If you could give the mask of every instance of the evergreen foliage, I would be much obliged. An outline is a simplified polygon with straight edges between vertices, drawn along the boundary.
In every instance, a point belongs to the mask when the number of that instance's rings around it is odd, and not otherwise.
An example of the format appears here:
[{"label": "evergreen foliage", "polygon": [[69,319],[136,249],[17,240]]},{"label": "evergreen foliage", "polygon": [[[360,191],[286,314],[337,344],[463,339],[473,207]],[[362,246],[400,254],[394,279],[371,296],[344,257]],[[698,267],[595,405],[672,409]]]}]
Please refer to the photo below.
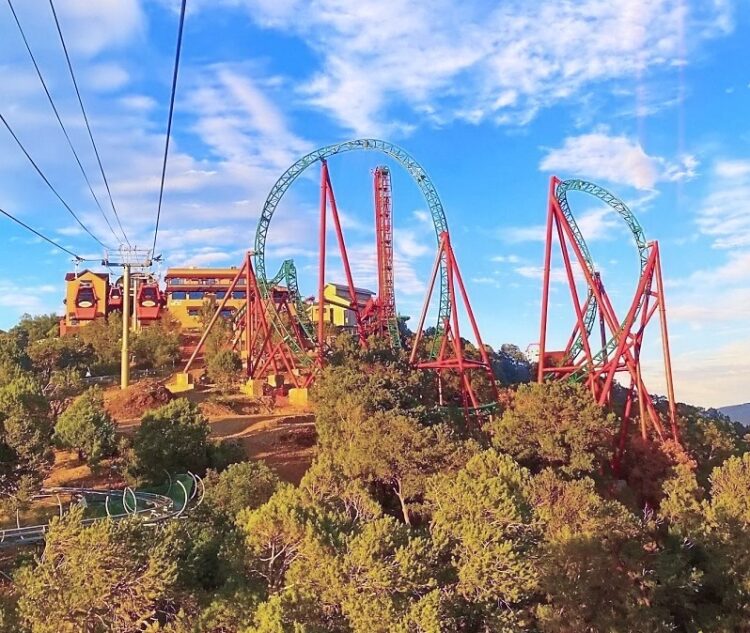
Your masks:
[{"label": "evergreen foliage", "polygon": [[[314,387],[319,452],[299,485],[284,484],[264,463],[239,460],[232,447],[216,448],[210,442],[208,424],[195,405],[180,399],[144,416],[125,458],[127,474],[136,483],[161,483],[169,472],[207,472],[205,501],[178,520],[153,528],[131,520],[81,525],[82,509],[75,507],[52,524],[43,552],[10,568],[15,584],[0,585],[0,632],[45,633],[54,631],[200,633],[657,633],[742,632],[750,621],[750,453],[742,431],[718,414],[681,406],[684,444],[643,442],[634,428],[619,471],[610,464],[618,420],[598,406],[584,388],[565,384],[521,385],[507,392],[503,411],[481,425],[458,426],[435,405],[433,376],[410,370],[404,354],[374,343],[366,351],[346,336],[334,342],[331,362]],[[0,477],[17,504],[27,503],[48,463],[52,428],[43,381],[76,369],[76,362],[60,362],[50,320],[29,320],[15,334],[0,335]],[[107,421],[98,392],[91,389],[58,418],[56,436],[91,459]],[[501,351],[513,359],[518,351],[508,347]]]},{"label": "evergreen foliage", "polygon": [[101,390],[95,387],[88,390],[71,404],[59,418],[55,426],[55,438],[63,447],[78,450],[79,459],[85,460],[90,464],[95,464],[103,457],[109,456],[114,450],[116,445],[114,423],[104,407]]},{"label": "evergreen foliage", "polygon": [[210,429],[207,421],[196,405],[184,399],[176,399],[163,406],[144,415],[133,439],[133,443],[127,459],[126,474],[131,481],[140,484],[146,483],[157,484],[166,479],[166,473],[183,473],[189,471],[202,474],[209,465],[209,437]]}]

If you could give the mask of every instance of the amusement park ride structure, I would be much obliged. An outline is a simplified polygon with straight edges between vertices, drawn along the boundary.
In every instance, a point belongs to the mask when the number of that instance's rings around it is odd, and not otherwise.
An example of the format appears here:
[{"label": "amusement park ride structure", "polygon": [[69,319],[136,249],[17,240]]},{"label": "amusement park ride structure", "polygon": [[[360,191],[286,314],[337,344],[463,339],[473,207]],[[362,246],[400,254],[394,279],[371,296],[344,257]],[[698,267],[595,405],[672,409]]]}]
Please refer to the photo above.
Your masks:
[{"label": "amusement park ride structure", "polygon": [[[560,180],[554,176],[550,183],[546,229],[538,370],[538,380],[562,380],[585,383],[600,406],[612,405],[617,375],[623,375],[628,381],[623,409],[621,429],[616,450],[615,465],[621,460],[636,405],[639,412],[641,438],[647,440],[653,434],[660,440],[670,438],[679,443],[679,434],[674,394],[664,291],[658,241],[646,241],[643,229],[627,206],[608,191],[592,183],[581,180]],[[599,199],[624,219],[633,237],[639,256],[639,277],[635,293],[624,318],[618,318],[570,206],[567,193],[572,191],[578,191]],[[573,329],[564,350],[547,351],[547,342],[552,254],[555,241],[559,247],[575,317]],[[667,397],[667,430],[644,382],[641,366],[641,353],[647,329],[658,311]],[[585,291],[579,293],[578,284],[582,277]]]},{"label": "amusement park ride structure", "polygon": [[[409,347],[409,361],[414,368],[435,373],[442,403],[442,381],[446,373],[457,375],[461,391],[459,404],[468,415],[497,406],[498,393],[491,362],[478,328],[452,246],[443,208],[436,190],[424,169],[402,149],[381,140],[362,139],[320,148],[297,161],[278,179],[265,202],[256,233],[255,250],[247,254],[234,283],[244,276],[247,289],[247,304],[235,314],[233,347],[242,346],[246,372],[254,393],[263,389],[291,387],[294,392],[306,391],[327,361],[328,343],[324,317],[328,218],[332,220],[344,272],[350,310],[354,313],[354,333],[360,345],[367,348],[372,336],[389,341],[393,348]],[[546,232],[538,381],[556,380],[585,383],[601,406],[613,406],[618,377],[630,378],[625,390],[622,421],[615,462],[622,458],[631,424],[638,413],[642,438],[679,441],[672,377],[664,294],[658,242],[647,242],[640,224],[626,205],[606,190],[588,181],[551,179]],[[383,166],[375,168],[373,175],[378,294],[363,305],[357,299],[357,290],[351,269],[328,162],[331,157],[356,150],[377,151],[393,159],[408,172],[424,196],[432,218],[437,240],[435,261],[416,332],[409,340],[400,335],[396,308],[393,251],[393,200],[390,168]],[[320,164],[320,197],[317,304],[310,308],[300,296],[294,263],[287,259],[276,276],[269,278],[266,271],[266,239],[276,207],[297,177],[313,164]],[[640,269],[636,292],[624,318],[618,318],[568,202],[569,191],[578,191],[598,198],[623,218],[633,235],[639,255]],[[554,242],[558,244],[576,319],[566,347],[558,352],[547,349],[552,250]],[[647,328],[657,314],[660,325],[668,401],[666,415],[658,411],[646,387],[641,370],[641,355]],[[426,342],[423,330],[437,284],[439,288],[438,316],[433,341]],[[471,378],[476,371],[487,374],[492,390],[491,402],[480,402]],[[468,352],[459,327],[465,316],[477,347],[475,353]],[[225,306],[222,300],[184,372],[188,372],[210,330]],[[579,292],[578,283],[583,280],[586,290]]]},{"label": "amusement park ride structure", "polygon": [[[322,148],[302,158],[286,171],[273,187],[265,204],[256,235],[255,250],[247,256],[237,276],[247,275],[247,304],[235,317],[235,345],[244,340],[244,364],[252,391],[265,381],[279,386],[285,383],[297,392],[310,386],[327,361],[328,345],[325,319],[326,299],[327,220],[330,214],[344,271],[350,309],[354,315],[354,332],[361,346],[366,347],[372,336],[388,340],[393,349],[401,348],[406,342],[400,335],[396,307],[393,250],[393,201],[390,168],[378,166],[373,175],[378,291],[376,296],[363,305],[359,304],[327,160],[332,156],[355,150],[378,151],[396,160],[411,176],[423,194],[432,216],[437,238],[437,253],[430,286],[420,321],[420,331],[424,324],[438,276],[440,285],[436,339],[425,357],[419,344],[422,339],[421,330],[413,341],[410,359],[414,368],[435,371],[439,385],[445,372],[458,373],[461,392],[460,404],[467,412],[481,406],[472,387],[470,373],[478,369],[486,371],[494,388],[491,366],[480,336],[451,244],[444,212],[435,188],[423,168],[402,149],[380,140],[364,139]],[[316,163],[321,164],[317,304],[311,309],[317,321],[314,333],[306,306],[299,295],[293,262],[284,262],[281,272],[271,279],[266,276],[265,243],[272,216],[279,202],[294,180],[306,169]],[[478,359],[468,355],[459,330],[459,305],[464,307],[479,349]],[[222,301],[184,371],[188,372],[224,306]]]}]

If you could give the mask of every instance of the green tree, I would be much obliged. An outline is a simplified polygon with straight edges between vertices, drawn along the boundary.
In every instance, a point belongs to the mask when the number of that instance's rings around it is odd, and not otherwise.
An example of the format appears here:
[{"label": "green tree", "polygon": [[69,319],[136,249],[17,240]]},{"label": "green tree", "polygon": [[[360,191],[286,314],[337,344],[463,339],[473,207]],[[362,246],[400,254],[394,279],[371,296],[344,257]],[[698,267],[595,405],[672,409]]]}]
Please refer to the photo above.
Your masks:
[{"label": "green tree", "polygon": [[[218,353],[226,348],[231,339],[231,328],[228,321],[224,318],[220,317],[215,322],[204,344],[204,358],[207,364]],[[214,301],[204,301],[201,307],[198,318],[201,324],[201,329],[205,330],[215,313],[217,305]]]},{"label": "green tree", "polygon": [[165,479],[165,471],[171,473],[177,473],[189,471],[202,474],[209,464],[209,424],[196,405],[184,399],[178,399],[144,415],[140,425],[134,436],[132,448],[127,458],[126,475],[131,481],[157,483]]},{"label": "green tree", "polygon": [[39,384],[30,374],[19,373],[14,379],[0,388],[0,493],[13,494],[17,487],[21,477],[28,475],[40,480],[51,463],[52,455],[51,447],[52,427],[48,416],[49,410]]},{"label": "green tree", "polygon": [[417,535],[391,517],[383,517],[363,525],[361,530],[349,539],[345,553],[341,561],[340,581],[342,585],[341,608],[353,630],[357,632],[387,633],[408,614],[412,604],[438,587],[438,577],[440,573],[439,553],[427,536]]},{"label": "green tree", "polygon": [[500,451],[507,453],[535,473],[550,467],[569,477],[598,473],[605,469],[611,459],[613,440],[617,427],[615,416],[607,413],[596,403],[584,386],[560,382],[522,385],[516,393],[511,406],[503,413],[502,417],[488,425],[487,429],[492,437],[492,444]]},{"label": "green tree", "polygon": [[20,597],[18,605],[20,618],[32,633],[104,633],[108,631],[141,631],[169,614],[163,610],[173,596],[172,589],[176,576],[171,544],[160,537],[159,533],[135,520],[97,522],[88,527],[82,526],[83,512],[82,508],[74,508],[61,519],[55,518],[51,523],[43,553],[34,564],[21,569],[15,578]]},{"label": "green tree", "polygon": [[434,507],[431,530],[434,539],[450,552],[455,567],[457,591],[465,600],[485,605],[489,619],[498,616],[494,605],[505,604],[511,607],[521,608],[528,602],[538,586],[537,571],[534,564],[539,538],[533,526],[529,473],[508,456],[489,450],[475,456],[455,475],[444,474],[436,477],[427,495]]},{"label": "green tree", "polygon": [[23,347],[27,347],[37,341],[47,338],[59,337],[59,329],[60,317],[54,314],[48,314],[33,316],[29,314],[23,314],[20,319],[18,324],[10,330],[11,334],[18,337]]},{"label": "green tree", "polygon": [[6,385],[24,371],[30,370],[31,364],[25,352],[25,347],[19,337],[10,333],[0,332],[0,386]]},{"label": "green tree", "polygon": [[540,524],[543,541],[540,545],[537,569],[542,598],[536,609],[540,630],[552,633],[591,631],[668,631],[660,625],[669,618],[653,605],[654,575],[654,541],[648,538],[639,519],[619,502],[604,499],[598,494],[593,480],[585,478],[575,481],[562,480],[553,470],[546,470],[532,481],[532,500],[534,512]]},{"label": "green tree", "polygon": [[207,373],[209,378],[221,391],[226,392],[230,391],[236,384],[242,367],[242,363],[240,357],[235,351],[228,349],[222,349],[208,358],[207,365]]},{"label": "green tree", "polygon": [[94,363],[90,369],[94,375],[102,375],[116,372],[120,365],[121,357],[122,315],[118,312],[114,312],[105,319],[96,319],[80,329],[80,339],[92,348],[94,356]]},{"label": "green tree", "polygon": [[747,432],[741,425],[734,423],[727,417],[717,412],[710,415],[707,411],[687,405],[679,404],[678,409],[682,431],[682,439],[687,450],[695,460],[698,466],[697,475],[702,485],[707,485],[709,476],[715,468],[722,465],[729,457],[738,456],[749,450],[750,446],[744,437]]},{"label": "green tree", "polygon": [[38,375],[42,384],[47,385],[55,371],[69,368],[80,371],[85,370],[91,363],[94,357],[92,348],[76,336],[69,336],[61,337],[57,336],[40,339],[28,345],[27,353],[31,361],[34,373]]},{"label": "green tree", "polygon": [[271,593],[281,590],[285,583],[287,573],[294,562],[317,553],[335,538],[338,528],[334,515],[309,502],[297,489],[287,484],[281,484],[269,501],[256,509],[247,509],[240,512],[236,520],[245,538],[247,554],[247,566],[251,574],[263,580]]},{"label": "green tree", "polygon": [[261,461],[248,461],[230,465],[227,469],[220,473],[209,471],[204,480],[206,488],[205,503],[211,506],[233,520],[244,509],[256,509],[268,501],[278,487],[280,482],[277,475]]},{"label": "green tree", "polygon": [[159,369],[171,367],[180,359],[180,346],[179,327],[178,323],[166,315],[156,322],[144,328],[136,335],[132,344],[132,349],[136,365],[151,369]]},{"label": "green tree", "polygon": [[55,426],[55,439],[64,447],[77,450],[80,461],[86,460],[89,464],[95,464],[103,457],[110,455],[114,450],[116,445],[115,436],[115,427],[111,417],[104,407],[103,397],[100,388],[94,387],[88,390],[71,404],[60,416]]},{"label": "green tree", "polygon": [[70,405],[72,399],[81,394],[86,388],[86,384],[81,373],[78,369],[71,367],[53,371],[48,382],[44,388],[44,394],[49,403],[51,418],[56,419],[66,407]]}]

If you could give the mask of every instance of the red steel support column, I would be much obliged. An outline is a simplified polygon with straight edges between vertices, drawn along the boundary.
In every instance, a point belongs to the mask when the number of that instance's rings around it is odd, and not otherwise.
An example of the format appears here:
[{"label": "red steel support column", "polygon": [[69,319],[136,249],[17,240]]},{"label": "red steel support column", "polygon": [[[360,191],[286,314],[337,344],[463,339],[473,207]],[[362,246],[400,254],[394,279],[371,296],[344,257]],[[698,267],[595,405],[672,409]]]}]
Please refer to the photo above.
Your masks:
[{"label": "red steel support column", "polygon": [[327,194],[327,172],[328,170],[326,161],[322,159],[321,176],[321,182],[319,232],[319,265],[318,298],[319,303],[318,312],[318,360],[322,364],[324,353],[325,333],[324,322],[325,300],[324,294],[325,284],[326,238]]},{"label": "red steel support column", "polygon": [[490,361],[483,343],[469,299],[454,254],[451,247],[449,251],[449,255],[451,262],[451,266],[454,270],[457,284],[465,305],[472,330],[480,352],[480,356],[488,371],[488,374],[493,388],[493,392],[496,401],[500,399]]},{"label": "red steel support column", "polygon": [[558,178],[553,176],[550,180],[548,199],[548,208],[546,232],[543,278],[541,321],[539,348],[538,373],[537,378],[538,382],[543,382],[544,378],[544,361],[546,346],[550,274],[551,268],[552,232],[553,215],[552,200],[556,187],[559,182]]},{"label": "red steel support column", "polygon": [[654,242],[653,246],[656,254],[656,262],[655,266],[658,286],[659,290],[659,314],[661,333],[663,356],[669,408],[670,421],[673,437],[678,442],[680,441],[679,430],[677,423],[677,418],[672,369],[666,311],[666,303],[660,259],[660,252],[658,242]]},{"label": "red steel support column", "polygon": [[424,325],[430,301],[434,288],[437,275],[441,261],[443,250],[443,245],[441,240],[429,283],[427,289],[419,322],[416,330],[413,344],[410,356],[410,363],[415,364],[419,343],[421,339]]},{"label": "red steel support column", "polygon": [[[246,304],[245,322],[246,371],[248,377],[252,377],[253,367],[252,349],[253,345],[253,326],[252,321],[254,313],[253,308],[256,302],[260,302],[261,298],[256,293],[251,290],[254,279],[254,275],[251,266],[251,254],[248,252],[246,256],[245,268],[246,276],[245,292]],[[231,293],[227,292],[227,296]]]},{"label": "red steel support column", "polygon": [[330,200],[331,210],[345,274],[350,295],[350,306],[355,315],[357,330],[361,346],[366,346],[366,338],[361,319],[360,310],[356,294],[356,289],[354,284],[342,230],[336,202],[327,167],[326,164],[325,173],[327,192]]}]

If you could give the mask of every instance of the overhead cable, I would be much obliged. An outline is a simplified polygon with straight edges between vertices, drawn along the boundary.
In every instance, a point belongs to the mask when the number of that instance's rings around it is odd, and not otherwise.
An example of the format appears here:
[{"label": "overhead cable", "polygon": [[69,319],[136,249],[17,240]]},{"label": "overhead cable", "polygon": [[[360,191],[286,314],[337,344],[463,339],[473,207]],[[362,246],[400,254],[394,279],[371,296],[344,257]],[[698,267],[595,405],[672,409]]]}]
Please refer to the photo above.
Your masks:
[{"label": "overhead cable", "polygon": [[34,160],[2,114],[0,112],[0,121],[6,128],[34,168],[43,180],[83,230],[105,249],[109,248],[95,235],[83,223],[67,202],[62,197],[46,176],[38,165]]},{"label": "overhead cable", "polygon": [[67,47],[58,18],[55,8],[53,0],[49,0],[50,7],[53,15],[56,27],[65,56],[68,68],[74,87],[88,133],[107,192],[111,206],[119,227],[122,232],[126,242],[131,245],[124,230],[114,203],[108,180],[105,173],[98,149],[94,139],[87,115],[84,106]]},{"label": "overhead cable", "polygon": [[60,127],[75,158],[77,164],[92,196],[108,227],[117,241],[121,243],[121,238],[117,236],[93,189],[87,174],[78,155],[49,90],[29,43],[11,0],[7,0],[22,39],[30,57],[42,86]]},{"label": "overhead cable", "polygon": [[187,0],[182,0],[176,48],[169,109],[164,152],[156,219],[153,244],[152,249],[152,256],[155,254],[163,197],[168,156],[175,99],[179,66],[182,42]]},{"label": "overhead cable", "polygon": [[0,212],[11,220],[37,236],[64,252],[72,256],[77,261],[85,261],[85,259],[51,239],[47,237],[40,232],[28,225],[11,214],[0,208]]}]

